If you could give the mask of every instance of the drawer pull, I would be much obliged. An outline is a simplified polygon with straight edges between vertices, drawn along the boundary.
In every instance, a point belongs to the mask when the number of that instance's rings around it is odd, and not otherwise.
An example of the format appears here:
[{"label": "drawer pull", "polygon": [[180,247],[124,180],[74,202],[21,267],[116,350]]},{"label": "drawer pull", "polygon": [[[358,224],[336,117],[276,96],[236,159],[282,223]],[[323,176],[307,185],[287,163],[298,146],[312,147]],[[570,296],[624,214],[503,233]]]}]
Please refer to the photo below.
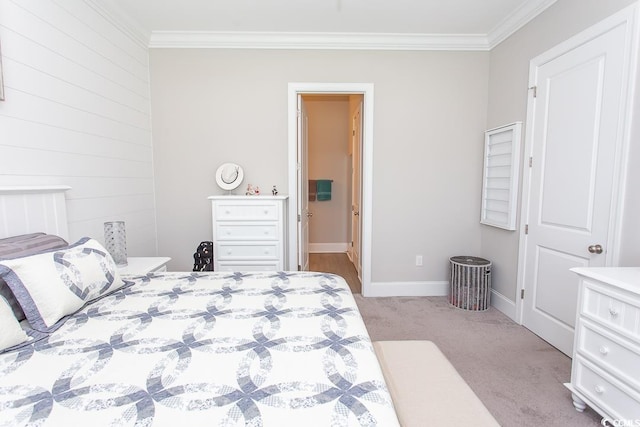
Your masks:
[{"label": "drawer pull", "polygon": [[269,213],[268,209],[264,209],[264,213],[265,215]]},{"label": "drawer pull", "polygon": [[229,210],[225,210],[225,214],[229,214],[232,212]]},{"label": "drawer pull", "polygon": [[599,350],[602,355],[605,356],[609,353],[609,348],[603,345],[603,346],[600,347]]},{"label": "drawer pull", "polygon": [[605,388],[599,385],[598,384],[595,388],[596,393],[601,394],[603,394],[605,392]]},{"label": "drawer pull", "polygon": [[616,318],[619,314],[619,312],[613,308],[609,308],[609,312],[612,318]]},{"label": "drawer pull", "polygon": [[264,234],[267,235],[269,234],[269,230],[264,230]]},{"label": "drawer pull", "polygon": [[227,254],[230,255],[232,254],[232,250],[228,249],[230,250],[227,250]]}]

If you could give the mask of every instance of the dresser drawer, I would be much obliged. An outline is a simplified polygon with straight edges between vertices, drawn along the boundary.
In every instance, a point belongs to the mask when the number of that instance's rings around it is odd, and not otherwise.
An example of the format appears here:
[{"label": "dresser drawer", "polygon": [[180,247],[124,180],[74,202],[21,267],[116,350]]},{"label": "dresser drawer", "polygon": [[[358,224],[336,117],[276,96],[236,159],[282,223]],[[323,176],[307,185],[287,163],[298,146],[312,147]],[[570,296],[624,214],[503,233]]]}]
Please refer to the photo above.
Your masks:
[{"label": "dresser drawer", "polygon": [[589,280],[585,280],[584,285],[584,293],[580,309],[584,316],[613,329],[621,332],[634,338],[640,338],[640,308],[637,301],[631,299],[620,293],[614,292],[610,289],[601,285],[597,282]]},{"label": "dresser drawer", "polygon": [[216,238],[219,240],[278,240],[279,234],[279,230],[278,223],[269,221],[250,223],[239,223],[228,221],[221,221],[216,223]]},{"label": "dresser drawer", "polygon": [[252,271],[278,271],[283,269],[279,261],[268,262],[246,261],[219,261],[216,267],[216,271],[239,271],[243,272]]},{"label": "dresser drawer", "polygon": [[577,331],[577,351],[608,372],[631,385],[640,390],[640,348],[637,347],[623,340],[619,337],[583,318],[579,323]]},{"label": "dresser drawer", "polygon": [[633,420],[640,419],[640,394],[636,391],[619,383],[605,373],[578,356],[572,361],[576,365],[574,370],[575,378],[572,378],[572,382],[577,390],[590,400],[598,403],[598,406],[613,418],[618,419]]},{"label": "dresser drawer", "polygon": [[252,201],[250,202],[239,203],[227,202],[220,202],[215,204],[215,216],[217,221],[236,220],[278,220],[279,214],[278,206],[275,202],[269,201]]},{"label": "dresser drawer", "polygon": [[217,254],[216,258],[219,260],[237,260],[241,259],[264,260],[276,260],[280,258],[279,247],[278,242],[263,242],[257,243],[245,242],[228,242],[218,241],[216,248]]}]

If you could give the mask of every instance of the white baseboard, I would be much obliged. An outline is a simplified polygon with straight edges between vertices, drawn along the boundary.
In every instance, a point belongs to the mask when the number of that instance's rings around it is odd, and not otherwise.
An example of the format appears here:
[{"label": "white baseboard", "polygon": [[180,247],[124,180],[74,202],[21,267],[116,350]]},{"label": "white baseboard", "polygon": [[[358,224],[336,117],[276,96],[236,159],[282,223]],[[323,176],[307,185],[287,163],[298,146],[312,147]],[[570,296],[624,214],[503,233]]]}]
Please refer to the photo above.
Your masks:
[{"label": "white baseboard", "polygon": [[370,297],[405,296],[446,296],[449,292],[449,281],[417,281],[415,282],[372,282],[363,296]]},{"label": "white baseboard", "polygon": [[491,292],[491,305],[504,314],[516,322],[516,304],[508,298],[500,293],[492,289]]},{"label": "white baseboard", "polygon": [[348,248],[348,243],[309,243],[308,248],[310,253],[342,253],[347,252]]}]

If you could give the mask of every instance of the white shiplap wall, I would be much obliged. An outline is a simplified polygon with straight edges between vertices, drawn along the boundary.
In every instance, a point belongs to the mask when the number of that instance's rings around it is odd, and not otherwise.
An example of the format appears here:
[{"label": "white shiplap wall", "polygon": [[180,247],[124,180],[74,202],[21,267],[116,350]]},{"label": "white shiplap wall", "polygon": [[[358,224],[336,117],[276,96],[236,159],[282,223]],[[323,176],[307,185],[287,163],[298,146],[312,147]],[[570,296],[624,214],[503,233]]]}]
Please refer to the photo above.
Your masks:
[{"label": "white shiplap wall", "polygon": [[111,220],[126,220],[129,255],[154,255],[156,251],[156,229],[153,184],[152,146],[150,116],[148,50],[144,45],[112,22],[91,0],[0,0],[0,36],[6,100],[0,103],[0,185],[64,184],[73,187],[67,194],[70,239],[74,240],[86,235],[103,240],[103,222]]}]

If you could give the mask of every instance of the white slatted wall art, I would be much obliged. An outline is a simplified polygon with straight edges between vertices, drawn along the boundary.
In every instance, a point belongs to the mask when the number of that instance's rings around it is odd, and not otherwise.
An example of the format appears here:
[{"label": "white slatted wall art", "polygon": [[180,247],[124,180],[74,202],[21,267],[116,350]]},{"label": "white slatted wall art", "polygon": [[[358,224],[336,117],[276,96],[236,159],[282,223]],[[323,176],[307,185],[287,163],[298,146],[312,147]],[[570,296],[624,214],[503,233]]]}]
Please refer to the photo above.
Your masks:
[{"label": "white slatted wall art", "polygon": [[516,230],[516,205],[518,189],[521,135],[522,122],[517,122],[485,131],[485,143],[482,198],[481,223],[509,230]]}]

